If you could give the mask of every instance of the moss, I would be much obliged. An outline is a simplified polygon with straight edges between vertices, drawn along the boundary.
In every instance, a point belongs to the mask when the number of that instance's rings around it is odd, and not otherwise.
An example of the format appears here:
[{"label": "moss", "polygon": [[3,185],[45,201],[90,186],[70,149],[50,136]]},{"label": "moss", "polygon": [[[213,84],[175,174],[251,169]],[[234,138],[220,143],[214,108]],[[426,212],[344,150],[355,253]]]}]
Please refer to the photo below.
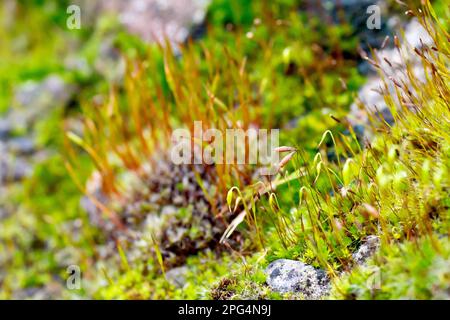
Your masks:
[{"label": "moss", "polygon": [[448,238],[444,237],[434,243],[429,239],[418,239],[412,242],[396,243],[384,246],[380,252],[366,264],[337,279],[334,284],[332,297],[339,299],[418,299],[422,300],[437,299],[449,300],[450,288],[449,284],[450,270],[450,250]]},{"label": "moss", "polygon": [[[11,102],[14,87],[26,80],[38,80],[55,73],[79,87],[75,100],[64,110],[56,110],[40,119],[34,127],[39,148],[46,148],[50,155],[35,166],[31,177],[2,191],[0,203],[10,213],[0,220],[0,267],[1,298],[35,297],[37,292],[56,298],[93,297],[99,299],[303,299],[299,294],[275,294],[266,283],[265,267],[272,261],[282,258],[299,260],[327,271],[334,283],[332,299],[449,299],[449,265],[450,151],[448,101],[448,49],[444,2],[436,1],[436,15],[444,27],[435,33],[436,43],[421,60],[430,78],[423,84],[410,74],[410,87],[416,88],[416,96],[398,84],[396,94],[386,93],[385,100],[394,115],[394,127],[373,119],[375,139],[365,144],[347,123],[348,108],[364,79],[357,71],[357,38],[349,24],[328,25],[299,11],[300,2],[288,0],[263,2],[213,0],[209,8],[203,36],[181,45],[175,58],[169,48],[146,44],[123,31],[112,17],[104,17],[95,28],[72,34],[62,29],[66,2],[36,1],[29,4],[19,0],[20,21],[0,31],[0,78],[0,111],[5,111]],[[215,168],[212,179],[195,176],[195,198],[178,206],[161,233],[185,228],[182,239],[176,245],[153,234],[144,243],[127,239],[118,230],[98,227],[79,204],[85,184],[91,184],[94,168],[102,177],[103,191],[115,201],[104,202],[132,232],[141,231],[140,226],[162,197],[169,206],[173,195],[189,193],[189,188],[181,181],[170,180],[167,186],[145,191],[151,184],[141,169],[151,167],[153,156],[166,148],[169,129],[191,125],[192,120],[204,120],[207,125],[225,128],[242,124],[262,128],[282,128],[281,144],[296,146],[296,154],[277,178],[278,187],[259,197],[244,221],[226,244],[218,244],[224,228],[236,215],[223,213],[226,192],[234,185],[242,194],[241,204],[255,194],[254,167]],[[128,68],[122,83],[92,70],[104,40],[122,52]],[[381,237],[381,250],[365,264],[356,267],[353,254],[370,234]],[[72,291],[65,289],[66,268],[69,263],[79,264],[83,271],[83,289]],[[86,59],[89,69],[87,73],[66,68],[64,58],[70,54]],[[64,126],[72,125],[84,122],[84,128],[71,135],[79,146],[71,146],[63,134]],[[202,226],[205,222],[220,227],[212,236]],[[178,281],[171,281],[170,272],[182,265]],[[397,94],[420,108],[411,112]],[[205,203],[206,212],[195,212],[200,200]],[[438,25],[428,12],[427,21],[435,29]],[[149,196],[159,196],[156,201],[141,201]],[[91,103],[94,93],[100,95]],[[145,186],[133,183],[139,179]],[[14,132],[19,137],[27,132]],[[372,287],[379,280],[380,288]]]}]

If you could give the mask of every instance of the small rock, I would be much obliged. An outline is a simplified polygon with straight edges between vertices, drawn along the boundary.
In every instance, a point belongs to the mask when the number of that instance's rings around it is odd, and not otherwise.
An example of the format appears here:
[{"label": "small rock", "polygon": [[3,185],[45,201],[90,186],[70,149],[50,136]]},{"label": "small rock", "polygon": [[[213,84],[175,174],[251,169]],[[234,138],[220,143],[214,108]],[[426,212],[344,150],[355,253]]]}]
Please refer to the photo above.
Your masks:
[{"label": "small rock", "polygon": [[298,261],[284,259],[280,259],[273,262],[266,268],[265,272],[267,276],[267,283],[273,291],[284,293],[302,293],[306,299],[319,299],[329,292],[329,279],[325,272],[325,271],[317,269],[311,266]]},{"label": "small rock", "polygon": [[182,267],[177,267],[170,270],[166,272],[166,280],[171,284],[177,287],[181,288],[185,285],[186,281],[186,277],[189,270],[186,266],[180,266]]},{"label": "small rock", "polygon": [[162,215],[174,215],[178,210],[175,206],[171,205],[165,205],[167,206],[163,206],[161,212]]},{"label": "small rock", "polygon": [[12,139],[8,141],[8,148],[13,152],[17,154],[25,155],[29,155],[33,153],[35,149],[35,145],[33,141],[30,139],[26,137],[18,137]]},{"label": "small rock", "polygon": [[393,115],[392,114],[392,113],[388,107],[386,107],[375,113],[375,116],[381,120],[381,121],[385,121],[387,123],[392,126],[393,125],[395,120]]},{"label": "small rock", "polygon": [[8,211],[3,208],[0,208],[0,221],[8,217],[9,215]]},{"label": "small rock", "polygon": [[4,140],[8,138],[11,132],[12,128],[11,123],[5,119],[0,119],[0,140]]},{"label": "small rock", "polygon": [[388,10],[387,1],[383,0],[330,0],[328,1],[317,1],[316,9],[312,9],[317,15],[323,19],[331,20],[335,23],[339,23],[343,18],[353,27],[354,33],[358,36],[361,47],[366,50],[372,47],[379,47],[387,34],[392,33],[387,23],[387,19],[381,19],[379,28],[369,29],[367,23],[369,15],[367,10],[371,5],[376,5],[380,11],[381,16],[388,16]]},{"label": "small rock", "polygon": [[354,260],[357,265],[361,265],[365,263],[368,259],[374,255],[379,248],[380,246],[380,238],[377,236],[371,235],[366,238],[364,242],[356,252],[352,255]]},{"label": "small rock", "polygon": [[126,1],[116,0],[103,0],[97,1],[95,7],[89,4],[93,1],[79,0],[83,8],[87,8],[88,15],[95,17],[95,13],[104,12],[110,12],[118,16],[118,20],[129,32],[138,36],[144,41],[164,43],[165,36],[170,41],[173,47],[178,43],[184,42],[189,35],[189,31],[193,26],[202,22],[205,16],[207,6],[210,0],[130,0]]},{"label": "small rock", "polygon": [[[83,196],[80,200],[80,205],[83,210],[88,214],[91,224],[97,227],[102,227],[108,226],[108,228],[113,227],[111,221],[104,218],[101,211],[95,203],[87,196]],[[106,195],[100,190],[96,190],[90,194],[98,201],[103,204],[107,203],[108,199]]]},{"label": "small rock", "polygon": [[57,250],[54,255],[55,262],[57,263],[59,267],[64,268],[70,265],[76,265],[79,263],[80,259],[80,251],[78,251],[76,247],[69,246],[59,250]]},{"label": "small rock", "polygon": [[84,77],[89,77],[92,73],[91,67],[85,58],[74,56],[69,56],[65,61],[65,66],[68,70],[73,71],[78,74]]},{"label": "small rock", "polygon": [[420,48],[423,44],[432,46],[434,42],[430,34],[426,30],[420,23],[417,18],[414,18],[406,25],[405,30],[405,39],[412,47],[416,47]]},{"label": "small rock", "polygon": [[32,173],[32,167],[30,163],[24,159],[20,158],[15,158],[8,156],[0,156],[0,183],[15,182],[19,181],[28,176]]},{"label": "small rock", "polygon": [[64,106],[68,103],[75,92],[76,87],[68,83],[58,75],[51,75],[40,81],[27,81],[15,88],[14,92],[13,107],[7,116],[6,120],[13,124],[17,128],[26,128],[37,119],[48,114],[49,111],[54,108]]},{"label": "small rock", "polygon": [[61,293],[64,289],[60,283],[52,282],[42,287],[32,287],[21,289],[14,291],[12,295],[12,299],[17,300],[23,300],[27,299],[34,300],[48,300],[57,299],[57,297],[61,297]]},{"label": "small rock", "polygon": [[125,73],[126,65],[125,60],[120,54],[119,49],[115,46],[113,37],[109,37],[102,41],[99,49],[98,56],[94,63],[94,69],[100,74],[108,80],[115,83],[119,83],[123,78]]}]

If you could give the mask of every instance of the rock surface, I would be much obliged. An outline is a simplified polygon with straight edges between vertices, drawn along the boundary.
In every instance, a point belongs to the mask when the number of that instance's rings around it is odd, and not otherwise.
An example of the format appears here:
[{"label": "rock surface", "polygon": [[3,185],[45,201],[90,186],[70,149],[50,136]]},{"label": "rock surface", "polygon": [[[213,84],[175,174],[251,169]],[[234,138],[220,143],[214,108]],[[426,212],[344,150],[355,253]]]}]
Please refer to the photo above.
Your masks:
[{"label": "rock surface", "polygon": [[[419,48],[423,45],[432,45],[433,41],[426,31],[415,18],[405,26],[405,33],[402,42],[403,45],[400,51],[395,48],[387,48],[375,52],[376,58],[385,74],[386,82],[376,74],[369,77],[366,83],[358,92],[358,99],[351,105],[348,119],[353,126],[365,127],[369,127],[370,115],[385,121],[391,125],[394,121],[393,116],[384,99],[384,93],[389,92],[391,97],[396,97],[396,89],[402,92],[409,90],[415,95],[414,89],[409,85],[410,81],[406,71],[407,71],[406,63],[412,66],[411,70],[414,76],[421,81],[425,83],[426,79],[420,56],[414,53],[414,48]],[[370,139],[373,133],[366,130],[362,136]],[[398,83],[405,87],[399,90],[394,82],[389,79],[393,79]]]},{"label": "rock surface", "polygon": [[357,265],[362,265],[377,252],[380,246],[380,238],[377,236],[371,235],[367,237],[363,243],[356,252],[352,255],[354,260]]},{"label": "rock surface", "polygon": [[0,184],[3,184],[11,182],[17,182],[30,175],[32,171],[32,167],[30,163],[26,160],[20,157],[16,158],[10,154],[5,153],[0,155]]},{"label": "rock surface", "polygon": [[173,285],[177,287],[182,288],[186,283],[186,277],[189,270],[186,266],[180,266],[182,267],[177,267],[170,270],[166,272],[166,280]]},{"label": "rock surface", "polygon": [[[36,149],[34,140],[33,125],[37,120],[47,115],[53,108],[62,107],[66,105],[72,97],[75,92],[75,87],[65,81],[59,75],[50,75],[40,81],[27,81],[16,87],[12,106],[7,113],[0,117],[0,185],[13,182],[18,182],[31,174],[33,169],[33,164],[42,158],[43,153]],[[20,136],[13,136],[14,129],[24,133]]]},{"label": "rock surface", "polygon": [[110,12],[117,15],[120,22],[129,32],[140,37],[145,41],[150,42],[163,41],[166,36],[172,44],[180,43],[186,40],[189,34],[191,27],[202,22],[204,18],[209,0],[131,0],[127,1],[115,0],[101,0],[97,1],[79,0],[78,3],[91,19],[95,19],[98,13],[106,12]]},{"label": "rock surface", "polygon": [[[307,5],[308,11],[312,11],[313,14],[320,17],[324,21],[336,23],[348,22],[353,28],[353,34],[359,38],[359,41],[362,48],[367,49],[371,46],[376,47],[380,46],[383,41],[385,36],[391,32],[392,27],[388,19],[384,19],[389,15],[387,4],[385,0],[332,0],[324,1],[308,0]],[[380,13],[380,28],[369,29],[367,25],[368,20],[372,13],[369,7],[375,5],[376,5]]]},{"label": "rock surface", "polygon": [[[69,102],[75,92],[75,87],[63,80],[59,75],[51,74],[39,81],[33,80],[27,81],[15,87],[14,93],[14,97],[11,102],[11,106],[5,114],[0,115],[0,220],[10,216],[16,211],[15,204],[10,203],[10,199],[8,199],[9,190],[11,185],[16,185],[26,178],[33,174],[33,166],[47,157],[50,151],[46,149],[38,148],[35,143],[35,139],[36,133],[34,124],[40,119],[47,116],[54,108],[63,107]],[[42,297],[37,293],[33,293],[33,296]],[[25,291],[22,293],[27,294],[31,292]]]},{"label": "rock surface", "polygon": [[[218,243],[226,228],[224,221],[212,215],[213,209],[197,180],[197,175],[202,181],[202,185],[217,201],[217,207],[221,207],[222,200],[215,187],[217,174],[213,167],[206,168],[199,165],[175,165],[168,159],[168,155],[155,156],[152,162],[153,166],[147,178],[142,179],[120,176],[127,181],[129,195],[127,203],[117,205],[117,211],[122,221],[132,236],[122,234],[109,219],[105,218],[91,200],[85,197],[82,201],[81,205],[89,214],[91,224],[102,228],[112,241],[118,237],[122,237],[122,245],[130,262],[146,260],[154,243],[149,235],[153,236],[158,243],[164,262],[166,270],[184,265],[188,256],[207,250],[219,251],[223,249]],[[108,198],[103,196],[101,190],[101,178],[98,174],[94,174],[87,184],[87,191],[106,205],[113,205]],[[232,244],[243,239],[237,233],[229,239]]]},{"label": "rock surface", "polygon": [[4,119],[18,128],[27,128],[39,118],[48,114],[53,108],[65,106],[73,96],[75,92],[75,87],[67,82],[59,76],[52,74],[40,81],[29,80],[17,87],[14,94],[13,105]]},{"label": "rock surface", "polygon": [[329,279],[325,272],[326,271],[316,269],[311,266],[298,261],[284,259],[280,259],[269,264],[265,271],[267,278],[266,282],[272,290],[281,293],[300,293],[307,299],[319,299],[328,293],[329,289]]}]

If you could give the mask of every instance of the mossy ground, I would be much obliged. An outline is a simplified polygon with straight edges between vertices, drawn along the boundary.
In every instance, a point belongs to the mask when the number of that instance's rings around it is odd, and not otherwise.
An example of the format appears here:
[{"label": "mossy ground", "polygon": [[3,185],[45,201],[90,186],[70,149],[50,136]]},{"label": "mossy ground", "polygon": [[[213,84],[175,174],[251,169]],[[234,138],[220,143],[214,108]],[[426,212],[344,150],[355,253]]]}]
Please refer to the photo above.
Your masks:
[{"label": "mossy ground", "polygon": [[[278,258],[299,260],[326,270],[334,283],[329,298],[348,299],[449,298],[450,162],[448,67],[449,47],[442,29],[437,34],[434,55],[422,61],[426,70],[437,70],[422,87],[412,75],[411,84],[421,94],[409,96],[407,88],[398,88],[396,93],[409,99],[423,111],[418,113],[403,110],[392,127],[374,120],[379,128],[374,140],[365,146],[346,124],[345,118],[357,92],[366,77],[358,72],[358,37],[350,24],[324,25],[320,20],[299,12],[297,1],[215,1],[210,4],[202,36],[182,46],[180,57],[174,58],[167,48],[146,44],[124,32],[111,17],[102,19],[95,25],[79,32],[65,31],[65,2],[35,2],[25,5],[19,1],[19,19],[11,23],[10,30],[0,29],[0,78],[0,110],[6,111],[11,103],[14,87],[26,80],[40,80],[51,74],[57,74],[78,87],[77,95],[66,109],[56,109],[39,119],[35,126],[39,148],[51,150],[50,157],[35,165],[33,176],[2,189],[2,206],[11,213],[0,221],[0,298],[33,297],[33,290],[44,290],[52,298],[138,299],[302,299],[300,294],[278,294],[267,287],[264,267]],[[165,259],[162,238],[149,235],[145,246],[137,250],[135,238],[117,236],[92,222],[92,218],[80,205],[84,186],[91,181],[93,170],[100,173],[105,193],[111,198],[104,203],[125,222],[126,200],[136,200],[134,188],[127,188],[148,164],[149,155],[158,152],[158,141],[165,141],[165,126],[188,126],[195,116],[219,127],[226,122],[252,124],[265,128],[282,128],[281,145],[295,146],[299,151],[280,176],[278,189],[261,197],[235,232],[237,239],[224,245],[215,238],[214,247],[204,246],[183,256],[183,285],[178,285],[165,278],[172,266]],[[204,179],[194,180],[215,217],[220,206],[225,207],[227,190],[236,185],[243,194],[244,201],[254,196],[256,180],[251,178],[254,168],[245,168],[238,173],[218,168],[218,184],[203,189]],[[125,57],[127,68],[123,84],[112,83],[108,73],[96,72],[94,66],[101,42],[112,35],[114,45]],[[382,243],[380,251],[364,265],[354,268],[352,256],[367,235],[379,235]],[[72,264],[81,266],[83,282],[82,290],[68,290],[66,267]],[[86,125],[82,141],[72,137],[72,146],[64,133],[74,120]],[[68,69],[64,57],[74,56],[87,62],[89,73]],[[434,3],[439,22],[448,27],[448,13],[443,0]],[[189,209],[177,207],[175,217],[203,223],[204,219],[193,219]],[[381,287],[374,289],[367,284],[373,275],[375,266],[381,277]],[[195,240],[200,227],[189,222],[187,232]],[[398,109],[398,103],[387,94],[386,100],[393,113]],[[298,178],[283,182],[293,172],[308,172]],[[147,204],[140,212],[142,220],[151,214]],[[141,227],[131,222],[126,227],[132,231],[142,231]],[[94,95],[103,97],[94,110]],[[109,117],[112,107],[119,117]],[[236,215],[225,215],[228,224]],[[94,148],[94,161],[87,145]],[[150,104],[154,113],[146,111]]]}]

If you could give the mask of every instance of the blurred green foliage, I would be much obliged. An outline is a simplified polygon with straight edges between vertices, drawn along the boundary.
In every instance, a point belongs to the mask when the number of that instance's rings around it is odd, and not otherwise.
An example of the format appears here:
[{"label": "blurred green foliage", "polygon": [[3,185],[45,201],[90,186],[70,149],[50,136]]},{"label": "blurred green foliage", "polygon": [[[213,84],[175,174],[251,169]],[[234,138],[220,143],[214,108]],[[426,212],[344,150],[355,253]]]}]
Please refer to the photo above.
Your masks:
[{"label": "blurred green foliage", "polygon": [[[150,64],[138,95],[152,94],[159,85],[170,104],[173,120],[180,121],[174,87],[166,73],[164,52],[159,46],[146,44],[123,30],[112,17],[102,17],[95,26],[72,32],[65,30],[67,1],[23,0],[19,2],[16,21],[1,20],[5,25],[0,31],[0,112],[6,112],[12,103],[14,87],[28,80],[39,80],[50,74],[57,74],[78,87],[75,101],[66,109],[53,111],[39,120],[35,128],[39,147],[47,147],[51,155],[35,166],[33,175],[20,184],[10,185],[3,195],[12,214],[0,221],[0,298],[11,298],[23,291],[39,288],[56,288],[52,295],[57,298],[92,297],[100,299],[207,299],[215,298],[268,299],[301,298],[294,295],[281,295],[270,291],[265,283],[264,266],[278,258],[298,259],[331,272],[347,270],[351,260],[351,253],[358,248],[363,237],[377,231],[376,219],[366,218],[358,211],[366,201],[373,204],[375,191],[368,188],[375,180],[382,186],[379,211],[390,223],[382,251],[368,263],[380,267],[383,275],[382,291],[372,292],[363,286],[371,274],[368,267],[357,268],[335,282],[333,298],[448,298],[448,238],[411,240],[410,233],[421,216],[434,210],[440,213],[440,220],[433,220],[430,227],[434,235],[448,233],[448,189],[442,188],[448,181],[448,146],[434,135],[429,138],[419,130],[420,122],[410,114],[411,126],[402,126],[379,139],[373,150],[374,154],[357,151],[353,155],[359,167],[351,168],[359,172],[368,167],[369,173],[361,173],[360,181],[344,170],[337,152],[348,147],[336,147],[328,136],[320,150],[316,145],[326,130],[331,130],[336,137],[349,136],[343,123],[336,121],[345,117],[357,91],[365,80],[356,69],[358,40],[349,24],[329,25],[300,11],[301,1],[288,0],[266,1],[235,1],[213,0],[208,9],[204,33],[201,37],[185,44],[191,60],[177,56],[175,70],[182,72],[191,71],[196,84],[214,86],[216,96],[226,105],[238,109],[243,100],[236,93],[243,93],[254,120],[263,128],[282,128],[282,144],[301,147],[303,153],[295,158],[289,170],[306,167],[314,174],[308,178],[295,180],[278,187],[276,195],[282,210],[274,212],[267,198],[261,200],[262,231],[266,240],[264,252],[247,252],[254,247],[252,236],[245,240],[241,253],[232,251],[218,255],[207,250],[187,259],[184,287],[180,288],[166,280],[159,267],[156,256],[146,261],[124,262],[118,256],[102,261],[99,257],[100,247],[107,242],[106,235],[92,225],[87,214],[80,207],[81,192],[65,170],[67,152],[63,132],[66,119],[79,119],[82,104],[88,110],[94,95],[107,93],[112,86],[107,76],[94,70],[101,44],[108,40],[130,61],[148,60]],[[69,291],[64,287],[68,260],[86,270],[85,285],[81,291]],[[78,180],[85,184],[93,169],[93,164],[86,154],[76,148]],[[68,69],[64,61],[69,55],[84,59],[89,67],[87,73]],[[416,148],[404,141],[415,139],[421,143],[440,140],[437,154]],[[323,153],[323,167],[333,170],[338,179],[332,180],[322,172],[320,177],[314,156],[318,150]],[[435,165],[433,178],[416,175],[417,163],[423,165],[427,161]],[[316,205],[302,204],[299,189],[303,186],[310,186],[309,196],[315,198]],[[131,109],[119,84],[120,109]],[[349,226],[339,238],[333,218]],[[444,137],[446,129],[436,121],[430,129]],[[339,197],[342,187],[349,187],[356,195]],[[291,223],[285,230],[276,228],[282,217]],[[438,16],[446,14],[444,2],[437,2]],[[399,157],[388,156],[392,148],[401,152]],[[417,202],[422,192],[428,195],[426,201]],[[357,150],[356,142],[348,137],[347,143]],[[308,210],[313,210],[318,218],[307,217]],[[239,78],[234,73],[241,70],[247,76]],[[376,168],[381,168],[376,176],[371,175]],[[390,212],[391,204],[400,210]],[[406,163],[415,165],[409,172]],[[247,226],[239,226],[244,235]],[[0,15],[8,16],[0,7]]]}]

